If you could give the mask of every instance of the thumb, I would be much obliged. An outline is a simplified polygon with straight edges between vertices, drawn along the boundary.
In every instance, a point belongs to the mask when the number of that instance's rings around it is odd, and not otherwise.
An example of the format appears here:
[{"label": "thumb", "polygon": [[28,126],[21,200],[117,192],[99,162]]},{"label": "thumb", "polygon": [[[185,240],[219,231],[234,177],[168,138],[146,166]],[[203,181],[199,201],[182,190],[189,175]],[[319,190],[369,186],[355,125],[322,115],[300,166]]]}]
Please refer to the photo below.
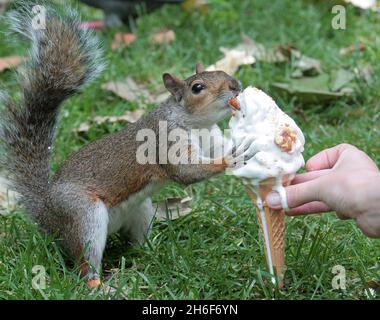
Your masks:
[{"label": "thumb", "polygon": [[312,171],[326,169],[332,169],[344,151],[351,149],[358,149],[354,146],[349,144],[339,144],[339,145],[322,151],[312,157],[307,161],[306,166],[306,171]]},{"label": "thumb", "polygon": [[[320,195],[322,188],[322,179],[315,179],[302,183],[285,187],[287,202],[289,208],[295,208],[299,206],[310,202],[317,201],[321,201]],[[268,206],[274,209],[281,209],[281,198],[279,193],[275,192],[270,192],[266,198],[266,202]]]}]

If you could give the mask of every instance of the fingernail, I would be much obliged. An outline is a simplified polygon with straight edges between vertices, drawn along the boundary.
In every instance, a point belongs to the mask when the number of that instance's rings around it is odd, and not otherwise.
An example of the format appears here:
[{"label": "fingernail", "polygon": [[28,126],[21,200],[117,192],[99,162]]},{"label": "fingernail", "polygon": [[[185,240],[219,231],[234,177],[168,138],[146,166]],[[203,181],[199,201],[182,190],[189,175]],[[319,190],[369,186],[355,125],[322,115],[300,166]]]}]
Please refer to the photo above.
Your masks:
[{"label": "fingernail", "polygon": [[281,200],[280,195],[276,192],[271,192],[267,195],[266,199],[266,203],[267,201],[268,206],[272,207],[276,207],[281,205]]}]

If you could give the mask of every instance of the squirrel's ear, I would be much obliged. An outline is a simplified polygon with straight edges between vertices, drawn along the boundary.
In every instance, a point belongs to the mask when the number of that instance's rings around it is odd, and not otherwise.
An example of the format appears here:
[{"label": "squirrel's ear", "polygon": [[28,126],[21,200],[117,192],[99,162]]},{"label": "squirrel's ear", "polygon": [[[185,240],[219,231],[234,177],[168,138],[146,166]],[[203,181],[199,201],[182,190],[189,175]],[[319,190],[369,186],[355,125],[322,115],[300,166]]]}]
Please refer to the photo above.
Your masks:
[{"label": "squirrel's ear", "polygon": [[168,73],[164,73],[166,74],[163,74],[163,81],[166,88],[176,99],[179,103],[181,101],[183,93],[182,94],[183,90],[184,82],[175,76]]},{"label": "squirrel's ear", "polygon": [[196,74],[197,74],[201,73],[205,71],[205,69],[203,65],[204,64],[198,63],[196,66]]}]

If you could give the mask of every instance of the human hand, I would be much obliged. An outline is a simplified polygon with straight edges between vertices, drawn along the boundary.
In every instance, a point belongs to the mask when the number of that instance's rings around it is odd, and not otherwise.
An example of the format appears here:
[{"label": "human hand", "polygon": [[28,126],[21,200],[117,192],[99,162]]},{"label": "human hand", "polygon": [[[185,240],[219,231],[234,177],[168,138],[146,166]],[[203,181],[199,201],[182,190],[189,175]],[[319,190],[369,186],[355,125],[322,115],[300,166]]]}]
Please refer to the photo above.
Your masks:
[{"label": "human hand", "polygon": [[[286,192],[288,205],[290,209],[287,214],[293,216],[297,215],[335,211],[340,219],[354,219],[364,234],[370,237],[380,237],[380,173],[375,163],[364,152],[349,144],[341,144],[332,148],[324,150],[311,158],[306,164],[306,173],[300,174],[295,177],[291,185],[285,188]],[[272,192],[266,196],[267,205],[277,210],[281,208],[279,193]]]}]

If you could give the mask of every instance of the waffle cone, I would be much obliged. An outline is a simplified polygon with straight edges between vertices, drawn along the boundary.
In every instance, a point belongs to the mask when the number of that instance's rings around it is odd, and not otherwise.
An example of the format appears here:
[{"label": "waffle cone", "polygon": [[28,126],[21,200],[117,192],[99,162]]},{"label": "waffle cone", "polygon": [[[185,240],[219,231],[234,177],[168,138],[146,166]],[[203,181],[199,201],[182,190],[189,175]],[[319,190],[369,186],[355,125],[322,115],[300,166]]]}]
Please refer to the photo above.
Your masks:
[{"label": "waffle cone", "polygon": [[[278,283],[280,287],[283,287],[283,275],[285,271],[285,214],[284,210],[274,210],[266,206],[265,200],[268,193],[271,192],[276,181],[274,177],[260,182],[258,191],[262,200],[268,232],[269,244],[271,255],[271,259],[274,271],[278,278]],[[256,209],[259,227],[260,227],[260,232],[264,245],[268,268],[270,265],[269,258],[269,254],[267,251],[267,246],[264,234],[263,223],[261,217],[260,210],[257,204],[257,196],[251,189],[247,187],[247,191]],[[283,182],[284,186],[289,184],[288,177],[284,177]]]}]

